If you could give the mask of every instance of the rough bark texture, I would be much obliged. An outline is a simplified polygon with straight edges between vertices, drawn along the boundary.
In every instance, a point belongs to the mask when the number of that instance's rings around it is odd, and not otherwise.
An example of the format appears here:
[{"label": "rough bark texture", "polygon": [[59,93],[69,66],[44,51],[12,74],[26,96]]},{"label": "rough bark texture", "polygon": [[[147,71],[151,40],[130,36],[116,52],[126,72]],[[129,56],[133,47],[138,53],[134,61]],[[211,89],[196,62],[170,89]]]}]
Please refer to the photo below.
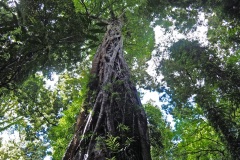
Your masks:
[{"label": "rough bark texture", "polygon": [[103,160],[113,158],[120,160],[136,159],[137,160],[150,160],[151,158],[146,116],[144,111],[135,86],[131,83],[129,70],[123,56],[123,41],[121,33],[121,21],[115,20],[110,23],[102,43],[99,47],[93,61],[91,70],[92,78],[90,83],[88,96],[83,107],[83,111],[79,115],[74,136],[63,158],[65,160],[81,160],[86,159],[93,160]]}]

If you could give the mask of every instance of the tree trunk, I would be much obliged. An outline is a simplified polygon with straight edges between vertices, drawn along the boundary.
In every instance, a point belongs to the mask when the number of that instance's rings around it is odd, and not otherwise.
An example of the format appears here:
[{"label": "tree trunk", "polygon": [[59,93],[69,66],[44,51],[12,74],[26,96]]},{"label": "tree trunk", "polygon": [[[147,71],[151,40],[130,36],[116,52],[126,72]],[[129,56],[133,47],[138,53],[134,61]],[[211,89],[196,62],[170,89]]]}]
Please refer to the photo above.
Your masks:
[{"label": "tree trunk", "polygon": [[223,115],[224,115],[223,111],[221,111],[221,108],[212,106],[213,107],[209,107],[208,112],[210,116],[208,116],[209,121],[210,121],[217,132],[219,132],[220,131],[223,135],[227,143],[226,143],[229,150],[231,154],[233,160],[240,160],[240,136],[236,133],[237,131],[236,127],[237,125],[235,122],[230,119],[226,119]]},{"label": "tree trunk", "polygon": [[81,160],[85,159],[96,160],[114,159],[123,160],[131,159],[142,160],[151,160],[149,139],[147,125],[147,119],[137,92],[135,86],[131,83],[129,70],[123,56],[123,38],[121,34],[121,28],[122,24],[119,20],[115,20],[109,23],[105,36],[102,43],[99,47],[93,61],[91,73],[92,77],[89,84],[89,90],[84,104],[78,118],[75,133],[73,138],[69,145],[67,150],[63,158],[65,160]]}]

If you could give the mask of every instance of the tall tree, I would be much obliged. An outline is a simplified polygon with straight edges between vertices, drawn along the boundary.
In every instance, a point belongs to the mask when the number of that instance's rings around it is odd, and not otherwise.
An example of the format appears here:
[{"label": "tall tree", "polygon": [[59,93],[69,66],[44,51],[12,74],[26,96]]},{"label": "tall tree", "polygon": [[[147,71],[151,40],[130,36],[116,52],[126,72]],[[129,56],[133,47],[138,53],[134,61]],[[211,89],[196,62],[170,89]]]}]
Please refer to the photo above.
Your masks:
[{"label": "tall tree", "polygon": [[206,47],[201,47],[199,43],[196,41],[191,42],[186,40],[180,40],[170,48],[170,54],[168,58],[162,60],[161,65],[161,70],[169,88],[165,88],[166,93],[171,97],[171,104],[179,110],[186,110],[189,106],[190,100],[192,99],[194,103],[198,104],[202,109],[209,122],[215,130],[223,137],[223,141],[227,146],[231,154],[233,159],[239,159],[240,155],[239,148],[240,138],[238,132],[240,124],[238,120],[239,118],[239,78],[239,65],[235,61],[231,61],[231,56],[226,62],[221,60],[214,50],[207,49]]},{"label": "tall tree", "polygon": [[[239,159],[239,120],[239,97],[239,69],[239,34],[238,30],[239,26],[239,17],[236,15],[240,12],[239,1],[232,0],[228,1],[194,1],[190,0],[184,1],[165,1],[159,3],[169,5],[169,7],[163,8],[164,12],[169,17],[165,18],[159,18],[157,23],[165,27],[174,27],[184,33],[195,30],[198,25],[203,22],[197,21],[198,17],[198,12],[202,12],[208,20],[208,45],[207,47],[203,47],[196,42],[191,42],[184,40],[180,40],[172,46],[167,55],[160,51],[161,55],[157,55],[161,58],[159,68],[164,77],[165,87],[164,92],[169,96],[164,96],[167,100],[170,96],[168,110],[179,112],[188,108],[191,100],[203,109],[205,115],[211,125],[219,135],[224,137],[222,142],[226,144],[233,159]],[[152,5],[149,8],[153,10],[161,8],[158,2],[150,1]]]},{"label": "tall tree", "polygon": [[[87,32],[100,33],[107,24],[113,26],[107,29],[112,32],[117,32],[109,34],[107,38],[114,38],[106,40],[103,47],[99,52],[99,56],[106,58],[97,57],[94,61],[103,60],[107,61],[100,64],[103,66],[109,66],[108,58],[102,50],[106,49],[113,54],[108,57],[112,59],[110,66],[115,64],[114,69],[119,71],[109,71],[100,77],[100,73],[95,73],[94,79],[101,78],[94,88],[96,80],[90,83],[99,95],[95,98],[104,96],[104,99],[98,100],[97,105],[102,101],[104,105],[97,106],[97,110],[102,111],[105,104],[110,103],[112,97],[111,105],[115,106],[120,104],[119,99],[120,94],[125,96],[122,110],[115,110],[123,113],[128,112],[129,117],[121,119],[122,117],[113,120],[109,114],[111,107],[106,116],[110,125],[104,129],[109,129],[112,133],[104,136],[114,137],[119,141],[128,140],[126,144],[121,143],[121,147],[127,150],[117,154],[120,156],[129,156],[142,157],[142,159],[150,159],[150,152],[147,128],[146,117],[142,107],[136,90],[130,81],[129,71],[123,56],[121,29],[121,22],[113,15],[112,10],[115,14],[124,13],[123,9],[127,6],[131,6],[130,10],[135,8],[135,2],[123,3],[117,6],[117,1],[107,1],[106,3],[98,2],[85,2],[81,1],[81,11],[76,13],[72,2],[60,1],[35,1],[33,2],[22,0],[18,3],[11,3],[8,1],[1,2],[1,10],[2,18],[5,23],[2,24],[1,41],[2,45],[1,52],[4,53],[1,60],[1,96],[3,95],[6,88],[16,90],[15,85],[17,83],[21,84],[29,75],[33,74],[37,71],[41,71],[46,75],[51,75],[52,71],[61,71],[64,69],[74,69],[84,56],[84,52],[80,54],[71,54],[81,51],[89,46],[87,44],[93,44],[93,40],[98,41],[94,34],[88,35]],[[20,104],[24,100],[34,102],[29,104],[25,109],[47,116],[33,103],[45,96],[31,99],[25,96],[25,91],[22,97],[21,93],[18,96]],[[107,90],[109,83],[114,83],[113,88],[117,90],[118,84],[123,87],[123,91],[116,91],[116,95]],[[136,50],[141,57],[149,57],[151,52],[147,52],[148,56],[142,54],[150,44],[151,47],[153,40],[140,50]],[[132,19],[128,23],[144,25],[149,25],[149,22],[145,23],[143,19],[138,20]],[[92,64],[94,72],[102,72],[109,69],[100,69],[98,62]],[[136,41],[136,37],[133,37],[130,32],[125,28],[124,34],[128,35],[132,39],[131,43]],[[113,131],[122,127],[126,135],[123,137],[118,137],[120,131]],[[105,18],[109,18],[111,14],[111,19],[107,23],[99,21],[99,17]],[[20,109],[19,113],[25,116],[30,113]],[[84,113],[89,112],[89,103],[87,107],[83,107]],[[143,35],[152,36],[152,32],[145,31]],[[96,26],[100,28],[93,28],[89,27],[90,22]],[[115,154],[116,147],[108,156]],[[137,144],[138,140],[142,140],[142,146]],[[133,25],[131,32],[137,33]],[[146,44],[146,39],[141,38],[142,43]],[[139,150],[135,154],[129,153],[136,150]],[[112,11],[109,15],[105,10]],[[103,129],[98,124],[96,128]],[[101,121],[104,116],[99,115]],[[119,37],[115,37],[114,34],[119,34]],[[97,114],[92,118],[96,120]],[[35,92],[34,96],[40,96]],[[131,10],[126,14],[130,15]],[[120,30],[115,30],[117,26]],[[129,44],[138,46],[139,44]],[[115,44],[120,48],[115,48]],[[131,108],[126,108],[129,104]],[[130,117],[132,113],[132,123]],[[33,131],[30,124],[30,130]],[[107,134],[108,130],[103,132]],[[78,29],[73,27],[80,27]],[[133,56],[129,54],[129,57]],[[64,30],[64,32],[59,31]]]},{"label": "tall tree", "polygon": [[132,83],[131,83],[129,70],[123,55],[123,38],[121,32],[122,25],[123,22],[119,19],[115,18],[107,22],[108,23],[107,30],[102,43],[99,47],[93,60],[91,72],[92,76],[92,80],[89,84],[89,90],[81,112],[77,120],[74,136],[63,159],[103,159],[115,157],[117,159],[151,159],[150,152],[150,147],[147,126],[147,119],[136,89]]}]

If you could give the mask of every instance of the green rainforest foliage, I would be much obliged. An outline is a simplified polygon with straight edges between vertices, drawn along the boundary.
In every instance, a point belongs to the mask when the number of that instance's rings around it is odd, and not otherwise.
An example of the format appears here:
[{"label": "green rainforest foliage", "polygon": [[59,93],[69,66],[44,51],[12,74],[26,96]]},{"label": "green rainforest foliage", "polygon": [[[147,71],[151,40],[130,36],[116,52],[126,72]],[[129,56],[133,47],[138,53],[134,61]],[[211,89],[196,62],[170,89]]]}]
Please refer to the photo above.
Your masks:
[{"label": "green rainforest foliage", "polygon": [[[0,159],[12,160],[17,159],[23,160],[33,159],[40,160],[49,157],[55,160],[61,159],[73,135],[78,113],[82,110],[84,100],[91,89],[88,84],[94,78],[90,73],[92,60],[97,49],[103,38],[107,25],[104,20],[121,17],[123,22],[122,32],[124,37],[124,55],[131,73],[131,79],[137,87],[140,96],[140,91],[145,90],[158,93],[160,106],[151,101],[143,105],[148,119],[148,130],[150,138],[152,160],[240,160],[240,154],[240,1],[236,0],[114,0],[17,0],[0,0]],[[132,138],[127,136],[127,141],[119,145],[119,137],[110,135],[104,141],[108,148],[115,153],[131,144]],[[154,30],[160,27],[164,32],[159,38],[170,37],[160,43],[156,42]],[[206,27],[206,39],[194,38],[199,27]],[[118,131],[123,133],[129,129],[126,125],[118,125]],[[181,34],[185,38],[176,38],[174,32]],[[56,80],[55,86],[49,86],[49,81]],[[172,117],[172,123],[166,117]],[[200,15],[204,17],[203,21]]]}]

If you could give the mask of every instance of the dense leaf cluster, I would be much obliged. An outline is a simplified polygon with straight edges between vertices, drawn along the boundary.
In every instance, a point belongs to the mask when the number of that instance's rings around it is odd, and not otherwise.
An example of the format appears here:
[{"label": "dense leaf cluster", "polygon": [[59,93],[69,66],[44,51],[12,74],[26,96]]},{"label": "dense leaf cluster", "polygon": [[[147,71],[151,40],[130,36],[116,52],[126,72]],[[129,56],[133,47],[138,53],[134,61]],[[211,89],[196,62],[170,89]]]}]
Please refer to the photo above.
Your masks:
[{"label": "dense leaf cluster", "polygon": [[1,1],[0,9],[1,15],[1,46],[0,51],[1,55],[0,64],[0,88],[8,88],[12,89],[16,83],[19,83],[26,79],[31,74],[33,74],[37,71],[41,71],[50,77],[52,72],[59,72],[68,69],[73,69],[76,64],[81,61],[85,54],[81,48],[81,47],[86,39],[87,34],[86,30],[90,23],[90,21],[74,11],[74,7],[72,1],[28,1],[22,0],[19,2],[12,3],[9,1]]}]

